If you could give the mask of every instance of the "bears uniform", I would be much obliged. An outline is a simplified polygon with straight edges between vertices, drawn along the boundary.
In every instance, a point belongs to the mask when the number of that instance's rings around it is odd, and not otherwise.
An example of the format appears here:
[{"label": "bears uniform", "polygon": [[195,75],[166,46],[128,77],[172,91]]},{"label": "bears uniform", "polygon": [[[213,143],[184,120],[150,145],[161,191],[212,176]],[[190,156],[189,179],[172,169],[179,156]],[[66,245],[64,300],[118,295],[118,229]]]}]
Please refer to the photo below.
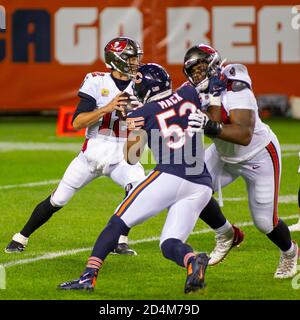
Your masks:
[{"label": "bears uniform", "polygon": [[[192,230],[202,209],[206,206],[212,195],[211,178],[205,167],[201,134],[190,134],[187,129],[188,125],[188,114],[200,106],[196,90],[191,87],[186,87],[172,93],[171,88],[171,81],[168,74],[161,66],[154,64],[146,64],[139,68],[136,75],[134,87],[134,93],[144,105],[127,116],[127,122],[130,130],[137,135],[146,131],[149,146],[154,154],[158,166],[142,181],[135,187],[118,207],[105,228],[99,236],[87,263],[86,268],[79,279],[63,283],[58,287],[64,290],[93,289],[95,285],[97,276],[105,258],[114,246],[121,233],[168,208],[168,215],[161,235],[160,244],[163,255],[183,267],[187,267],[187,277],[185,285],[185,293],[205,288],[204,276],[208,261],[208,256],[204,253],[196,255],[191,247],[184,243]],[[138,141],[131,144],[130,134],[125,148],[129,151]],[[126,153],[125,157],[131,164],[130,157]],[[185,157],[187,153],[191,157]],[[142,140],[144,145],[146,141]]]},{"label": "bears uniform", "polygon": [[[145,181],[152,180],[140,190],[134,189],[128,199],[124,201],[116,211],[116,215],[121,217],[129,228],[147,219],[165,208],[170,207],[168,217],[162,232],[160,243],[164,242],[167,238],[178,238],[185,241],[192,230],[204,203],[194,203],[186,199],[194,187],[195,191],[191,198],[196,194],[197,189],[201,190],[203,185],[211,188],[211,178],[204,162],[204,151],[201,138],[195,134],[191,137],[187,129],[187,120],[188,114],[200,107],[196,90],[191,87],[182,87],[165,99],[149,102],[143,107],[136,110],[129,114],[127,120],[129,130],[137,130],[144,129],[147,133],[149,146],[152,151],[157,164],[153,172],[149,174]],[[132,204],[130,199],[139,195]]]}]

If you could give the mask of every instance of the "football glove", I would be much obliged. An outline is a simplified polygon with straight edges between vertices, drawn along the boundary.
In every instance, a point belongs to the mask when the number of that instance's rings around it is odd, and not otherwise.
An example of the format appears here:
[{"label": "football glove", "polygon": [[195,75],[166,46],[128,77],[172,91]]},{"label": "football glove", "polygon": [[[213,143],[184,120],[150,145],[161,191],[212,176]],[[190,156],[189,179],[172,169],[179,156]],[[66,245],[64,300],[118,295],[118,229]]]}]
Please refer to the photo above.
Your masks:
[{"label": "football glove", "polygon": [[188,118],[188,121],[189,131],[193,133],[203,133],[209,137],[214,138],[219,136],[222,130],[222,125],[219,123],[215,121],[210,120],[209,117],[198,109],[195,113],[191,113]]},{"label": "football glove", "polygon": [[221,106],[221,94],[227,87],[227,82],[228,80],[226,76],[219,71],[218,73],[210,78],[209,87],[209,93],[210,105]]}]

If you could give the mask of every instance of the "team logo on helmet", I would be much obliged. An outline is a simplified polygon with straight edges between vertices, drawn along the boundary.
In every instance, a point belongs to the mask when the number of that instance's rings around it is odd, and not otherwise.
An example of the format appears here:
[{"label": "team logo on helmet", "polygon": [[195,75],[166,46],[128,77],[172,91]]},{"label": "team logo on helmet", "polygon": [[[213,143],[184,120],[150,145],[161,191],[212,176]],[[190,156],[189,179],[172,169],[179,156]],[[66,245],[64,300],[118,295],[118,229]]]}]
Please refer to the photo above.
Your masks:
[{"label": "team logo on helmet", "polygon": [[137,84],[141,83],[142,81],[143,76],[141,72],[137,72],[136,76],[135,77],[134,82]]},{"label": "team logo on helmet", "polygon": [[124,50],[127,44],[127,41],[116,41],[111,43],[106,47],[106,51],[121,52]]}]

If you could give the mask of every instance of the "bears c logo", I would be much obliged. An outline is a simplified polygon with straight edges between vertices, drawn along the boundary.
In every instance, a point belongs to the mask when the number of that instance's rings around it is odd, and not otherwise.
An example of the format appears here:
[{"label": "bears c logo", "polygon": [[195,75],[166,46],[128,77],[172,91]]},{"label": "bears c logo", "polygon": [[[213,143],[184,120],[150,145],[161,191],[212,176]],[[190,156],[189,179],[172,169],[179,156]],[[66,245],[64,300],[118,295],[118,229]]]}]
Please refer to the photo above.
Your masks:
[{"label": "bears c logo", "polygon": [[138,84],[142,82],[143,75],[139,72],[137,72],[137,73],[134,80],[135,83]]}]

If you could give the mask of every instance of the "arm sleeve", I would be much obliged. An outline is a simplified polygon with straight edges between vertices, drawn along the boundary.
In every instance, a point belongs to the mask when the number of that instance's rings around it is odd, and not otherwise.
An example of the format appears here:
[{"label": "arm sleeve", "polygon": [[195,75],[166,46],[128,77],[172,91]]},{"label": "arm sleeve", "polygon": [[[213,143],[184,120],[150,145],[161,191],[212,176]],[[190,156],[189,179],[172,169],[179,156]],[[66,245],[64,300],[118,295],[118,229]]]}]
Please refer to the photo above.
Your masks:
[{"label": "arm sleeve", "polygon": [[141,129],[144,128],[145,122],[145,118],[141,110],[143,107],[134,111],[127,115],[126,124],[129,131],[136,131]]},{"label": "arm sleeve", "polygon": [[92,97],[86,94],[79,92],[78,95],[80,98],[80,100],[78,104],[75,112],[72,119],[72,123],[79,114],[83,112],[89,112],[93,111],[96,107],[96,100]]}]

